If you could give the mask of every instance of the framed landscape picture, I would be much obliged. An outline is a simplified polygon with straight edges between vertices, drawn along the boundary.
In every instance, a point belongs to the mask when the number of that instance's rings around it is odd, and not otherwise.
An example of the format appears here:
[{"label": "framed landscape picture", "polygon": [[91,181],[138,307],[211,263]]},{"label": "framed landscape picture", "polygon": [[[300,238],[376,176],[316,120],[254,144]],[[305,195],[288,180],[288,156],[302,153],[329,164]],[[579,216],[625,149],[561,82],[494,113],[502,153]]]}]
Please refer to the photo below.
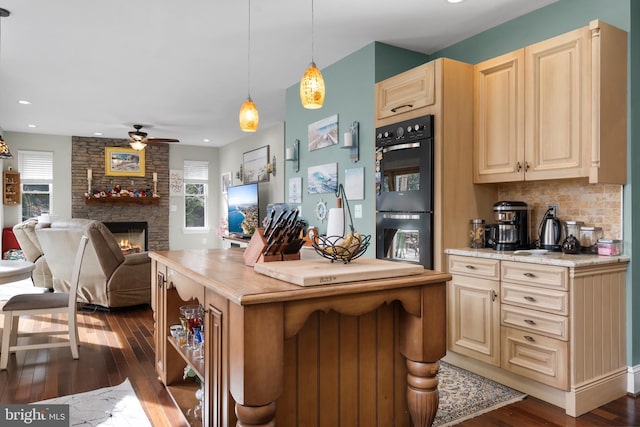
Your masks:
[{"label": "framed landscape picture", "polygon": [[268,165],[269,157],[269,145],[247,152],[243,153],[243,181],[245,184],[259,182],[264,182],[269,181]]},{"label": "framed landscape picture", "polygon": [[110,176],[126,176],[145,177],[145,151],[140,149],[140,151],[128,148],[114,147],[105,147],[105,175]]}]

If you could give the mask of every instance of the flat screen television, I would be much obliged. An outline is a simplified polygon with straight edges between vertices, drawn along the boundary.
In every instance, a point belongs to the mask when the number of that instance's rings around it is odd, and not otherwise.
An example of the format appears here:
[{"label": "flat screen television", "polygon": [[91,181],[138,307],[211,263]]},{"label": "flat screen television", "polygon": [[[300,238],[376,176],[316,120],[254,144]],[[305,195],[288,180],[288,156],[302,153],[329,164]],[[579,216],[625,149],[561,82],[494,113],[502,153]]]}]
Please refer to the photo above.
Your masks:
[{"label": "flat screen television", "polygon": [[229,234],[235,237],[239,237],[246,238],[250,237],[259,226],[259,217],[258,183],[228,187],[227,200],[228,198],[228,220]]}]

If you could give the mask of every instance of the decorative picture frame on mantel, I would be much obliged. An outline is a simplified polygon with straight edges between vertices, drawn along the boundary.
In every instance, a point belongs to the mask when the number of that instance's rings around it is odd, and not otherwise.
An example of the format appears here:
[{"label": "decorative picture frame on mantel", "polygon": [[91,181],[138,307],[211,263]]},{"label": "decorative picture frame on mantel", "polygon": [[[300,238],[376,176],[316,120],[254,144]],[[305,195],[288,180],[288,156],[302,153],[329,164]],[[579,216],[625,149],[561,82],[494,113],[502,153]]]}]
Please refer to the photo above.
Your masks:
[{"label": "decorative picture frame on mantel", "polygon": [[120,176],[145,177],[145,150],[140,151],[128,148],[116,147],[105,147],[105,176]]}]

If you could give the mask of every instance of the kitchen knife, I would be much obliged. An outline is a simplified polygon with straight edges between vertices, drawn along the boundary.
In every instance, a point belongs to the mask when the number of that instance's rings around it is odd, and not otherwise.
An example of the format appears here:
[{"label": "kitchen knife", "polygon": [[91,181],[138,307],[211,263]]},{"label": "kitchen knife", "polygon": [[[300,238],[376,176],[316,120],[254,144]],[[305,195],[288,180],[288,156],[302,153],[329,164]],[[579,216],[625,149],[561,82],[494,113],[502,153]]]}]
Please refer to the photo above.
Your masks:
[{"label": "kitchen knife", "polygon": [[263,233],[263,236],[266,237],[270,230],[273,225],[274,225],[275,209],[273,209],[270,214],[268,221]]}]

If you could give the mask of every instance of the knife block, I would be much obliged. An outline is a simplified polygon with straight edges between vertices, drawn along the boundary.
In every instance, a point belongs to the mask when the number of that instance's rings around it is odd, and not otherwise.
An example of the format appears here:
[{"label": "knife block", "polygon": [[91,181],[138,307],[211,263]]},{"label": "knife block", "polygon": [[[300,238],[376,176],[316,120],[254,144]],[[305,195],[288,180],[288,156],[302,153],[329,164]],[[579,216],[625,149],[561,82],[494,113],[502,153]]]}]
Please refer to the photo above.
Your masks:
[{"label": "knife block", "polygon": [[264,233],[264,228],[257,228],[254,233],[244,252],[243,257],[246,265],[252,267],[257,262],[272,262],[277,261],[300,260],[300,252],[288,254],[280,253],[264,255],[264,252],[267,247],[267,242]]}]

